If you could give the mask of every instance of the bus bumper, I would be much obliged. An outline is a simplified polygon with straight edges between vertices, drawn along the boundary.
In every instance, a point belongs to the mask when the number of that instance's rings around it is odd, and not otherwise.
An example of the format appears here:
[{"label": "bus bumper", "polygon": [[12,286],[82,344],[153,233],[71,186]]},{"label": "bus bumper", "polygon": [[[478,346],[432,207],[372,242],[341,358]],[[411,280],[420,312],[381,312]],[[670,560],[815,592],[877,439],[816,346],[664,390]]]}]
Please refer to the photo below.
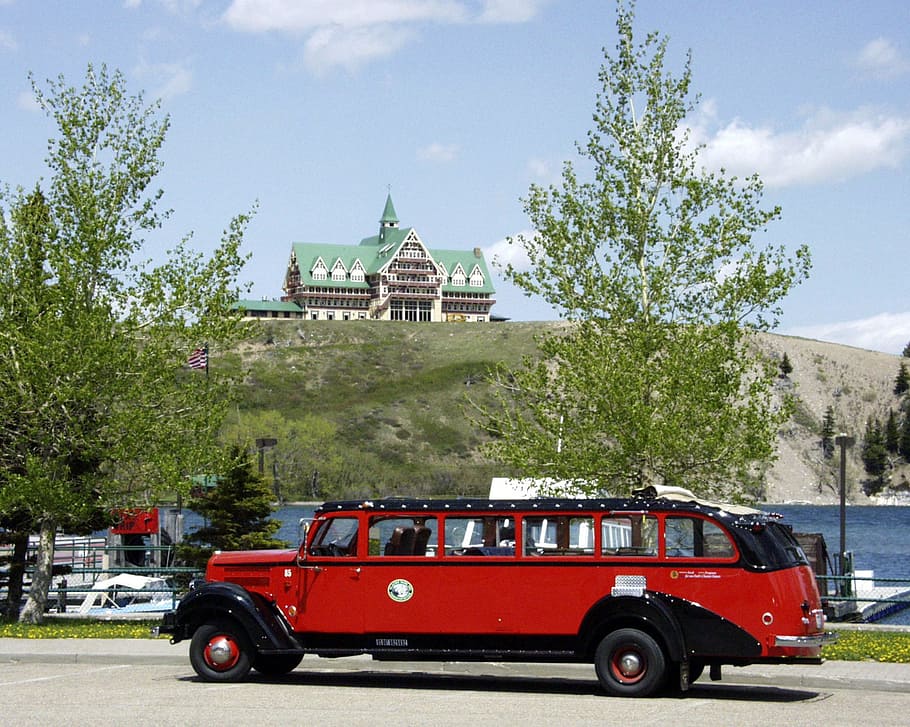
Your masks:
[{"label": "bus bumper", "polygon": [[776,635],[774,639],[774,646],[778,647],[802,649],[822,647],[826,645],[832,644],[837,641],[838,635],[832,632],[827,632],[818,634],[799,636]]}]

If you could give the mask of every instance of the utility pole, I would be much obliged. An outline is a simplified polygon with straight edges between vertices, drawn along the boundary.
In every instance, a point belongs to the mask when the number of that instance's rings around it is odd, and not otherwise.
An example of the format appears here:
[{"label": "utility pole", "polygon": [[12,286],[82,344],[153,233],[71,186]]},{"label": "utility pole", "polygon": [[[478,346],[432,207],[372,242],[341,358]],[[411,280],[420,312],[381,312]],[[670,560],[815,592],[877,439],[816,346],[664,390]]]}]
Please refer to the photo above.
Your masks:
[{"label": "utility pole", "polygon": [[844,433],[840,433],[835,438],[835,444],[840,447],[840,480],[839,484],[840,506],[840,544],[839,557],[840,569],[839,576],[846,576],[846,456],[846,450],[855,443],[855,438],[851,437]]}]

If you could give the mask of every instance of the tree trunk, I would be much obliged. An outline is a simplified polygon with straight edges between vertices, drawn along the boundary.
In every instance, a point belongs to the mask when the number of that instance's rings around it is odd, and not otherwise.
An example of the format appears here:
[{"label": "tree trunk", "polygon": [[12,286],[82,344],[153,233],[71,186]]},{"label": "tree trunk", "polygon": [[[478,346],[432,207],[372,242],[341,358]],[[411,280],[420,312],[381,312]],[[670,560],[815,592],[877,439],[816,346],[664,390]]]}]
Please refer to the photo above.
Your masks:
[{"label": "tree trunk", "polygon": [[13,533],[11,538],[13,547],[8,573],[7,602],[4,615],[12,622],[18,619],[20,610],[23,590],[23,583],[29,536],[27,532]]},{"label": "tree trunk", "polygon": [[56,522],[51,519],[45,519],[41,521],[36,559],[33,575],[28,598],[19,618],[19,622],[25,624],[38,624],[43,622],[48,593],[52,582],[56,528]]}]

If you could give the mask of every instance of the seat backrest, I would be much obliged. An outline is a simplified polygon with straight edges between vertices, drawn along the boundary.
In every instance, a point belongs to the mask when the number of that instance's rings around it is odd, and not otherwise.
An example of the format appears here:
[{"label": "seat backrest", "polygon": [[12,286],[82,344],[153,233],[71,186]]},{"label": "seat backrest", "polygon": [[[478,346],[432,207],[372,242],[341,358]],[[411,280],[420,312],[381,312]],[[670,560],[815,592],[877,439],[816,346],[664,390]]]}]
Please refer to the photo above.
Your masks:
[{"label": "seat backrest", "polygon": [[432,533],[431,529],[422,525],[415,528],[415,539],[413,553],[415,555],[422,556],[426,554],[427,545]]}]

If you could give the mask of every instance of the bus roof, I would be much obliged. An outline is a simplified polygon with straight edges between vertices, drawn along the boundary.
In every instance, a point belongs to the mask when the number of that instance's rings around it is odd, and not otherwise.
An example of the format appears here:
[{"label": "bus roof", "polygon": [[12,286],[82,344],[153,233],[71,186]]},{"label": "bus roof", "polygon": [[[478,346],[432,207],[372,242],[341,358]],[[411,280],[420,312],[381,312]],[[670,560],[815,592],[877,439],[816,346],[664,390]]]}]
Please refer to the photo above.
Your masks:
[{"label": "bus roof", "polygon": [[326,514],[332,512],[365,510],[369,511],[384,512],[470,513],[507,512],[526,513],[559,511],[568,513],[581,512],[630,512],[675,510],[689,512],[705,512],[717,517],[735,519],[747,515],[758,517],[767,516],[762,511],[737,505],[713,503],[676,492],[658,495],[653,491],[646,491],[630,498],[574,499],[567,498],[465,499],[431,499],[396,497],[367,500],[328,501],[316,509],[315,514]]}]

